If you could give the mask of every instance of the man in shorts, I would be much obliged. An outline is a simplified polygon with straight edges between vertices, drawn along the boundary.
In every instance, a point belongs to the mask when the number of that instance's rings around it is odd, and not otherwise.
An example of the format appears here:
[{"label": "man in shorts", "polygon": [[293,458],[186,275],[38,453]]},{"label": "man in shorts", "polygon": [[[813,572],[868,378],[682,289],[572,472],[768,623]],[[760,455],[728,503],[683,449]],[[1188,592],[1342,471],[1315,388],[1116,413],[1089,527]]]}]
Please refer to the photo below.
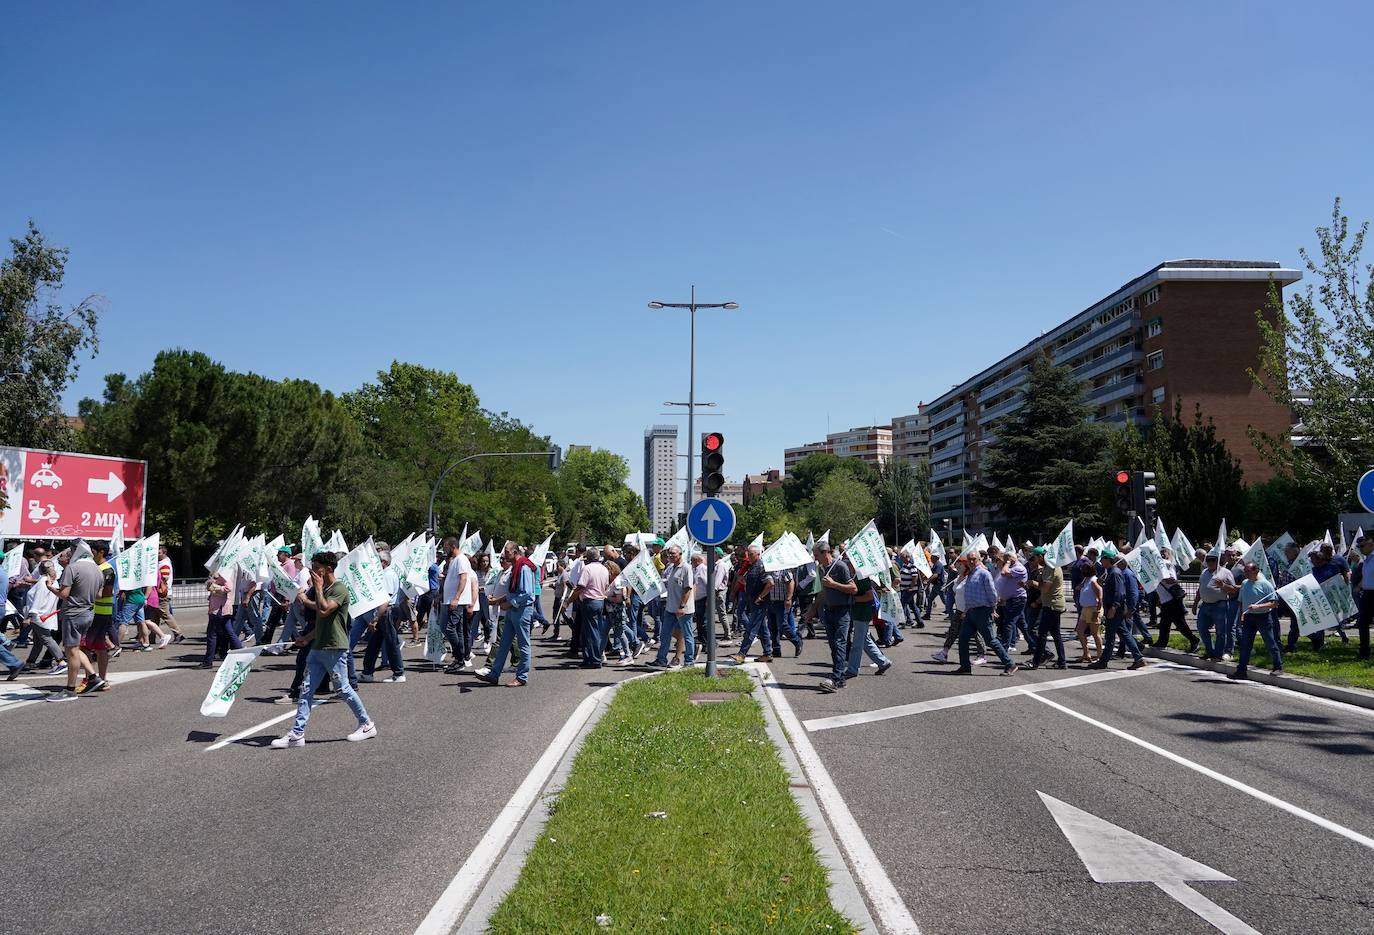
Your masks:
[{"label": "man in shorts", "polygon": [[64,689],[50,694],[46,700],[58,702],[77,699],[75,689],[79,673],[84,672],[91,678],[98,679],[95,668],[80,647],[82,640],[92,625],[94,604],[102,589],[102,576],[88,546],[79,540],[72,548],[63,553],[66,558],[62,574],[56,588],[43,581],[42,586],[50,588],[59,598],[58,618],[60,639],[67,662],[67,681]]},{"label": "man in shorts", "polygon": [[[120,618],[115,612],[117,574],[109,558],[108,547],[101,542],[90,547],[101,578],[100,591],[93,604],[93,621],[82,642],[81,647],[88,657],[93,659],[97,672],[95,678],[88,677],[77,690],[78,694],[108,690],[109,683],[106,677],[112,650],[119,649],[121,631]],[[129,592],[138,594],[139,603],[126,605],[138,608],[142,607],[143,591]]]}]

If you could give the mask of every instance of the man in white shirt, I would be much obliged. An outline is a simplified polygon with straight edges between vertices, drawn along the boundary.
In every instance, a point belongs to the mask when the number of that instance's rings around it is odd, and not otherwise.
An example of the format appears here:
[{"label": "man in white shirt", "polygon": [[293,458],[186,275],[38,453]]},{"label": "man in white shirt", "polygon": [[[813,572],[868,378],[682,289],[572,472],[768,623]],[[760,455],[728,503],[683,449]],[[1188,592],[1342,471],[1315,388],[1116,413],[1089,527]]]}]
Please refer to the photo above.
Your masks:
[{"label": "man in white shirt", "polygon": [[473,577],[470,560],[461,550],[461,544],[454,536],[445,539],[445,550],[448,557],[444,572],[441,614],[444,633],[453,654],[453,660],[445,671],[450,674],[456,674],[465,665],[471,649],[467,644],[468,620],[471,610],[471,596]]}]

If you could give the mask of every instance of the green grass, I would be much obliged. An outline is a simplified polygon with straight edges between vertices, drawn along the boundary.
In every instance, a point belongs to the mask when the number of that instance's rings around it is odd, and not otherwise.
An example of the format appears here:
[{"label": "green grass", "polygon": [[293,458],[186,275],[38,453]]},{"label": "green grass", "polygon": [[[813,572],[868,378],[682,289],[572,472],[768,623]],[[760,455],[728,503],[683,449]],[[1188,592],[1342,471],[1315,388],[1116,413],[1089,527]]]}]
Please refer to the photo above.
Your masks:
[{"label": "green grass", "polygon": [[[1374,666],[1369,661],[1357,659],[1358,637],[1351,628],[1349,643],[1342,643],[1334,631],[1329,633],[1321,652],[1314,651],[1307,636],[1301,637],[1297,649],[1291,653],[1286,649],[1287,622],[1285,618],[1281,646],[1284,671],[1289,674],[1304,676],[1334,684],[1374,690]],[[1270,658],[1258,636],[1249,664],[1252,668],[1271,669]],[[1170,635],[1169,649],[1188,650],[1188,641],[1175,632]],[[1239,644],[1232,656],[1233,662],[1239,662]]]},{"label": "green grass", "polygon": [[[752,690],[754,683],[740,671],[710,682],[698,672],[679,672],[625,683],[577,755],[567,783],[516,884],[491,919],[489,931],[500,935],[621,932],[652,933],[848,933],[855,927],[829,904],[826,873],[811,846],[808,829],[789,792],[789,778],[766,732],[762,711],[753,696],[697,707],[688,701],[689,692]],[[609,927],[597,925],[598,915],[611,916]],[[645,817],[652,812],[666,812],[666,819]]]}]

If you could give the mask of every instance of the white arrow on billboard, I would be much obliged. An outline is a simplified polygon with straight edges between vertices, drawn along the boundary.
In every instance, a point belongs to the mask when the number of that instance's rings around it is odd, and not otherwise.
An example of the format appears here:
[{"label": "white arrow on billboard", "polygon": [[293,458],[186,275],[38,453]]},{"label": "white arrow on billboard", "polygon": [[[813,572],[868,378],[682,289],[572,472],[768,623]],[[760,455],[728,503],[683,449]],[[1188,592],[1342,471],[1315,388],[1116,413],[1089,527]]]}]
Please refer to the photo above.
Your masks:
[{"label": "white arrow on billboard", "polygon": [[1041,792],[1037,793],[1093,878],[1098,883],[1152,883],[1185,907],[1226,935],[1262,935],[1258,931],[1187,885],[1187,881],[1234,882],[1234,878]]},{"label": "white arrow on billboard", "polygon": [[106,496],[107,502],[112,502],[126,490],[125,483],[111,470],[106,478],[90,478],[87,482],[87,492],[93,494],[102,494]]}]

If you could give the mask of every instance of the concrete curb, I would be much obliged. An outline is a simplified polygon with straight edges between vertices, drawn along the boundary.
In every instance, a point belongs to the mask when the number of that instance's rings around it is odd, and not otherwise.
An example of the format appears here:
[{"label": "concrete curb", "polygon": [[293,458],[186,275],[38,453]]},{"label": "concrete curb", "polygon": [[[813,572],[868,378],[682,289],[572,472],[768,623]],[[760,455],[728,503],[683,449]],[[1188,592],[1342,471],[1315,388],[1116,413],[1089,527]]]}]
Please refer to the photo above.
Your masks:
[{"label": "concrete curb", "polygon": [[772,678],[765,668],[755,668],[752,664],[748,667],[757,687],[758,701],[764,713],[768,734],[791,778],[790,791],[810,830],[811,841],[829,878],[828,892],[832,905],[856,924],[860,933],[875,935],[880,931],[873,920],[856,881],[835,840],[819,803],[764,687],[765,678]]},{"label": "concrete curb", "polygon": [[[1374,710],[1374,692],[1351,687],[1338,686],[1299,676],[1286,674],[1274,675],[1269,672],[1251,669],[1248,675],[1250,681],[1367,709]],[[1235,671],[1237,666],[1232,663],[1207,661],[1180,650],[1147,647],[1142,649],[1145,655],[1193,668],[1225,675]]]}]

